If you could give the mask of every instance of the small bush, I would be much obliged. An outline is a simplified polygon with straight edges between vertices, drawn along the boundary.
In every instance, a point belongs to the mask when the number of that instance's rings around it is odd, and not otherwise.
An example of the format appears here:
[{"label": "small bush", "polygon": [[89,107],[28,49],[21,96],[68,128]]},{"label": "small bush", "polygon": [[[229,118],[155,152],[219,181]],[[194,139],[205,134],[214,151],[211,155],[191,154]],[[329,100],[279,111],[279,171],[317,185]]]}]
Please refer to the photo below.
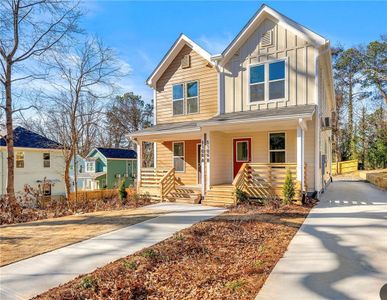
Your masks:
[{"label": "small bush", "polygon": [[125,182],[125,178],[121,181],[118,192],[119,196],[120,199],[122,203],[125,203],[126,201],[127,195]]},{"label": "small bush", "polygon": [[242,190],[238,188],[237,190],[236,188],[236,198],[238,203],[243,203],[247,201],[248,199],[247,193]]},{"label": "small bush", "polygon": [[130,261],[124,260],[123,264],[126,269],[135,270],[137,269],[138,265],[136,261]]},{"label": "small bush", "polygon": [[236,291],[243,287],[246,283],[246,281],[242,279],[237,279],[239,280],[236,280],[226,283],[225,287],[235,292]]},{"label": "small bush", "polygon": [[293,181],[292,176],[290,169],[287,169],[287,171],[283,188],[283,203],[286,204],[291,204],[292,201],[295,195],[295,186]]},{"label": "small bush", "polygon": [[144,250],[141,254],[141,256],[145,257],[143,258],[148,258],[152,259],[156,257],[157,256],[157,252],[155,250],[151,249],[148,249]]},{"label": "small bush", "polygon": [[254,266],[256,267],[260,267],[264,264],[263,260],[259,260],[261,259],[257,260],[254,262]]},{"label": "small bush", "polygon": [[97,285],[95,280],[90,276],[85,276],[82,280],[80,284],[80,287],[84,289],[95,289],[96,285]]}]

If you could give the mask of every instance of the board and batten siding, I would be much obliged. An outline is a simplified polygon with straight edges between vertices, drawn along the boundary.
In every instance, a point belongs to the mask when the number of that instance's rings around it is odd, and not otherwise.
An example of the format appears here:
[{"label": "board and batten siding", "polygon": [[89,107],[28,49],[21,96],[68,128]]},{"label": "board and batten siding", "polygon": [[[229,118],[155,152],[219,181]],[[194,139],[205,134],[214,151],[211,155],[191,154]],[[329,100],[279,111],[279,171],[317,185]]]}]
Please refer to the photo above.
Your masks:
[{"label": "board and batten siding", "polygon": [[[273,108],[294,105],[316,104],[315,87],[315,52],[315,48],[303,39],[269,19],[265,19],[257,29],[250,37],[240,48],[234,56],[224,67],[225,79],[225,113],[233,112]],[[258,104],[248,105],[249,73],[249,65],[282,58],[287,58],[287,75],[288,97],[287,101],[281,101],[263,102]],[[260,42],[260,38],[268,30],[273,30],[273,42],[271,46],[267,47],[261,47]]]},{"label": "board and batten siding", "polygon": [[[185,170],[182,172],[176,172],[175,176],[177,179],[177,184],[182,185],[197,185],[197,144],[200,144],[201,140],[189,140],[181,141],[177,141],[178,142],[184,142],[185,146]],[[157,168],[161,169],[165,169],[170,170],[173,166],[173,162],[172,141],[167,141],[162,143],[157,143]]]},{"label": "board and batten siding", "polygon": [[[184,46],[157,82],[156,87],[156,118],[158,124],[208,119],[217,114],[217,108],[218,104],[217,97],[217,73],[215,67],[197,53],[187,46]],[[199,83],[199,112],[194,114],[173,116],[172,105],[172,87],[174,84],[187,82],[197,80]],[[181,68],[181,61],[184,55],[190,55],[191,61],[190,67],[185,69]]]}]

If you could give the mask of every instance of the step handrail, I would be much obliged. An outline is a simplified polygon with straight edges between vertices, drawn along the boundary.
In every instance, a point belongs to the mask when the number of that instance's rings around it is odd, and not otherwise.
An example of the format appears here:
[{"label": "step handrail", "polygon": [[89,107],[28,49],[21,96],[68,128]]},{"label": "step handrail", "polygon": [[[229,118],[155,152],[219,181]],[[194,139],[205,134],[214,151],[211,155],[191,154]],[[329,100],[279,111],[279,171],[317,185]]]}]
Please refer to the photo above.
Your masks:
[{"label": "step handrail", "polygon": [[168,194],[173,190],[175,189],[175,168],[171,168],[161,179],[159,183],[160,193],[160,198],[162,202]]}]

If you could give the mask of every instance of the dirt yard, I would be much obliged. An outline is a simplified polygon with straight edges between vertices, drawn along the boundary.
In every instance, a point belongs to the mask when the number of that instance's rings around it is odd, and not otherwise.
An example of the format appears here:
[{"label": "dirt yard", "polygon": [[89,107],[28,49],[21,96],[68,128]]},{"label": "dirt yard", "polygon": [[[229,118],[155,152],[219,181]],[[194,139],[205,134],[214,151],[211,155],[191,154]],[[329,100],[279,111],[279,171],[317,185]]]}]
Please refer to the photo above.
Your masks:
[{"label": "dirt yard", "polygon": [[1,266],[56,249],[108,232],[144,221],[162,214],[163,212],[141,208],[136,209],[131,209],[112,211],[103,211],[92,213],[55,218],[32,222],[0,226],[0,264]]},{"label": "dirt yard", "polygon": [[243,205],[229,211],[216,218],[195,225],[176,234],[172,237],[160,243],[98,269],[90,274],[81,276],[61,286],[50,290],[34,299],[187,299],[254,299],[264,282],[279,259],[286,250],[289,243],[309,212],[310,208],[295,206],[284,206],[278,209],[259,206]]}]

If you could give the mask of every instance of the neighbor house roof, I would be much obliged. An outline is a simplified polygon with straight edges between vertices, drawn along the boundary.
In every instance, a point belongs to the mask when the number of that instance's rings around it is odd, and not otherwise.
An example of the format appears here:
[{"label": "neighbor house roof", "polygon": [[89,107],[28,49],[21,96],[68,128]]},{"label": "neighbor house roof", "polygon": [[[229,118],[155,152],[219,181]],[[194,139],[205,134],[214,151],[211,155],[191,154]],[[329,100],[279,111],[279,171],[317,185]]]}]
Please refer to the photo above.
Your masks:
[{"label": "neighbor house roof", "polygon": [[[14,136],[14,147],[26,148],[49,149],[59,149],[63,148],[62,145],[41,135],[19,126],[13,130]],[[0,146],[6,146],[6,135],[0,139]]]},{"label": "neighbor house roof", "polygon": [[194,51],[200,55],[205,59],[211,64],[213,64],[211,59],[211,55],[205,50],[185,35],[181,33],[180,35],[171,47],[151,74],[146,81],[148,85],[155,88],[155,85],[157,81],[165,71],[167,68],[175,58],[185,45],[189,47]]},{"label": "neighbor house roof", "polygon": [[221,64],[224,65],[248,39],[254,31],[258,28],[262,21],[268,18],[272,20],[288,30],[310,42],[313,46],[319,47],[326,44],[328,40],[318,34],[294,21],[282,14],[268,6],[263,4],[260,8],[225,49],[220,56],[213,57],[215,59],[219,59]]},{"label": "neighbor house roof", "polygon": [[98,147],[97,150],[108,159],[136,159],[137,157],[137,153],[133,150],[117,148],[108,148]]},{"label": "neighbor house roof", "polygon": [[257,121],[274,120],[279,120],[303,118],[308,118],[312,117],[315,111],[315,105],[298,105],[294,106],[282,107],[274,109],[254,110],[221,114],[209,119],[201,121],[181,122],[161,124],[158,124],[140,131],[135,132],[128,135],[130,137],[134,137],[150,135],[159,135],[173,133],[171,134],[200,131],[202,127],[222,124],[245,123]]}]

